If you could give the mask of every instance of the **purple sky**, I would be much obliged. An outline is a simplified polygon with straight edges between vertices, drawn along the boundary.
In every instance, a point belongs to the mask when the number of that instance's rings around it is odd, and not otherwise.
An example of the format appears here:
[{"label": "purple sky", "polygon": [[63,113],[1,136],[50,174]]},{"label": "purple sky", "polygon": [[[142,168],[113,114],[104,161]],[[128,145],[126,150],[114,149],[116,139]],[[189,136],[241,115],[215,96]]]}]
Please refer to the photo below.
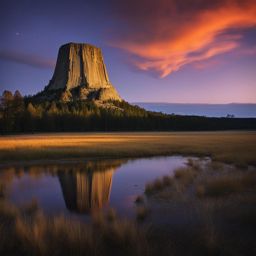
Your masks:
[{"label": "purple sky", "polygon": [[188,0],[184,1],[172,0],[131,0],[127,1],[107,0],[40,1],[30,0],[1,0],[0,7],[0,93],[5,89],[13,90],[19,89],[22,94],[33,94],[43,89],[48,83],[52,76],[59,46],[68,42],[81,42],[93,44],[102,48],[105,60],[111,81],[124,99],[130,102],[219,103],[239,102],[244,103],[256,103],[256,0]]}]

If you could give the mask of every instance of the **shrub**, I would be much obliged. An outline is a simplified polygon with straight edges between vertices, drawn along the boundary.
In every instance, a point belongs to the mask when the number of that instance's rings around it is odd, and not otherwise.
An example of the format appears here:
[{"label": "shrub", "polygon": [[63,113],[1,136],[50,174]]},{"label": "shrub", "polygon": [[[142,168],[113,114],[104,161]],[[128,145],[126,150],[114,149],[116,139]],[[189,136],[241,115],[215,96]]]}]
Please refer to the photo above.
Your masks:
[{"label": "shrub", "polygon": [[197,175],[197,171],[196,173],[193,169],[189,168],[180,168],[176,170],[174,176],[177,179],[181,182],[186,185],[192,182]]}]

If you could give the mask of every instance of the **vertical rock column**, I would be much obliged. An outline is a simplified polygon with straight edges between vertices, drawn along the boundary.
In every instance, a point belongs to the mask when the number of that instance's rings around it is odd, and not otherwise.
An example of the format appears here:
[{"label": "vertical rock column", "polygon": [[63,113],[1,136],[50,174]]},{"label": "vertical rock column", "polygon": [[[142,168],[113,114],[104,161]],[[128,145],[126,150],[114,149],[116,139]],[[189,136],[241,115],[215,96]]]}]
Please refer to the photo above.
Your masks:
[{"label": "vertical rock column", "polygon": [[101,49],[91,45],[85,44],[70,43],[64,45],[60,47],[59,51],[56,65],[54,73],[52,78],[49,84],[46,89],[48,91],[52,91],[60,89],[64,90],[71,90],[78,87],[85,88],[94,95],[95,99],[102,100],[106,100],[110,99],[117,100],[122,100],[109,80],[108,74],[104,62],[102,54]]}]

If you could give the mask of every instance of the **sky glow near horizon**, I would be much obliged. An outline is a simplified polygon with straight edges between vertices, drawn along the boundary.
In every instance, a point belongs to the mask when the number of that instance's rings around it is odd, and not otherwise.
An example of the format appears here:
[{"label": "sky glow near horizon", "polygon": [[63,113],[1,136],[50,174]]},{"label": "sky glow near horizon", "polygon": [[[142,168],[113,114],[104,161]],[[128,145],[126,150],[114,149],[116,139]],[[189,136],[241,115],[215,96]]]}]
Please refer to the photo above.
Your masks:
[{"label": "sky glow near horizon", "polygon": [[18,89],[24,94],[33,94],[43,89],[48,83],[52,76],[57,56],[58,48],[68,42],[83,42],[93,44],[102,48],[104,58],[111,81],[125,100],[132,102],[164,102],[187,103],[229,103],[233,102],[248,103],[256,103],[256,0],[189,0],[181,1],[175,0],[107,1],[100,0],[88,1],[60,1],[2,0],[0,4],[1,21],[0,30],[2,37],[0,44],[0,93],[5,89],[14,91]]}]

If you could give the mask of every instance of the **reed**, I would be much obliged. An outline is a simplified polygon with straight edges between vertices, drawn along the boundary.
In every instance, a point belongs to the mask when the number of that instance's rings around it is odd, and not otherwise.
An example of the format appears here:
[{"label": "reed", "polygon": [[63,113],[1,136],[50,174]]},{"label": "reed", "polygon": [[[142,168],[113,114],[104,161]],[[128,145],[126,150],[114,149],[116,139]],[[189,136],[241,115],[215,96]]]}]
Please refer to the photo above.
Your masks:
[{"label": "reed", "polygon": [[138,228],[135,222],[120,219],[115,216],[111,215],[111,219],[104,216],[101,225],[97,225],[79,222],[62,216],[54,217],[47,217],[39,210],[34,211],[31,215],[30,205],[27,209],[20,210],[6,203],[1,202],[0,209],[0,233],[1,237],[0,246],[0,255],[92,255],[148,255],[148,245],[145,232],[142,228]]}]

